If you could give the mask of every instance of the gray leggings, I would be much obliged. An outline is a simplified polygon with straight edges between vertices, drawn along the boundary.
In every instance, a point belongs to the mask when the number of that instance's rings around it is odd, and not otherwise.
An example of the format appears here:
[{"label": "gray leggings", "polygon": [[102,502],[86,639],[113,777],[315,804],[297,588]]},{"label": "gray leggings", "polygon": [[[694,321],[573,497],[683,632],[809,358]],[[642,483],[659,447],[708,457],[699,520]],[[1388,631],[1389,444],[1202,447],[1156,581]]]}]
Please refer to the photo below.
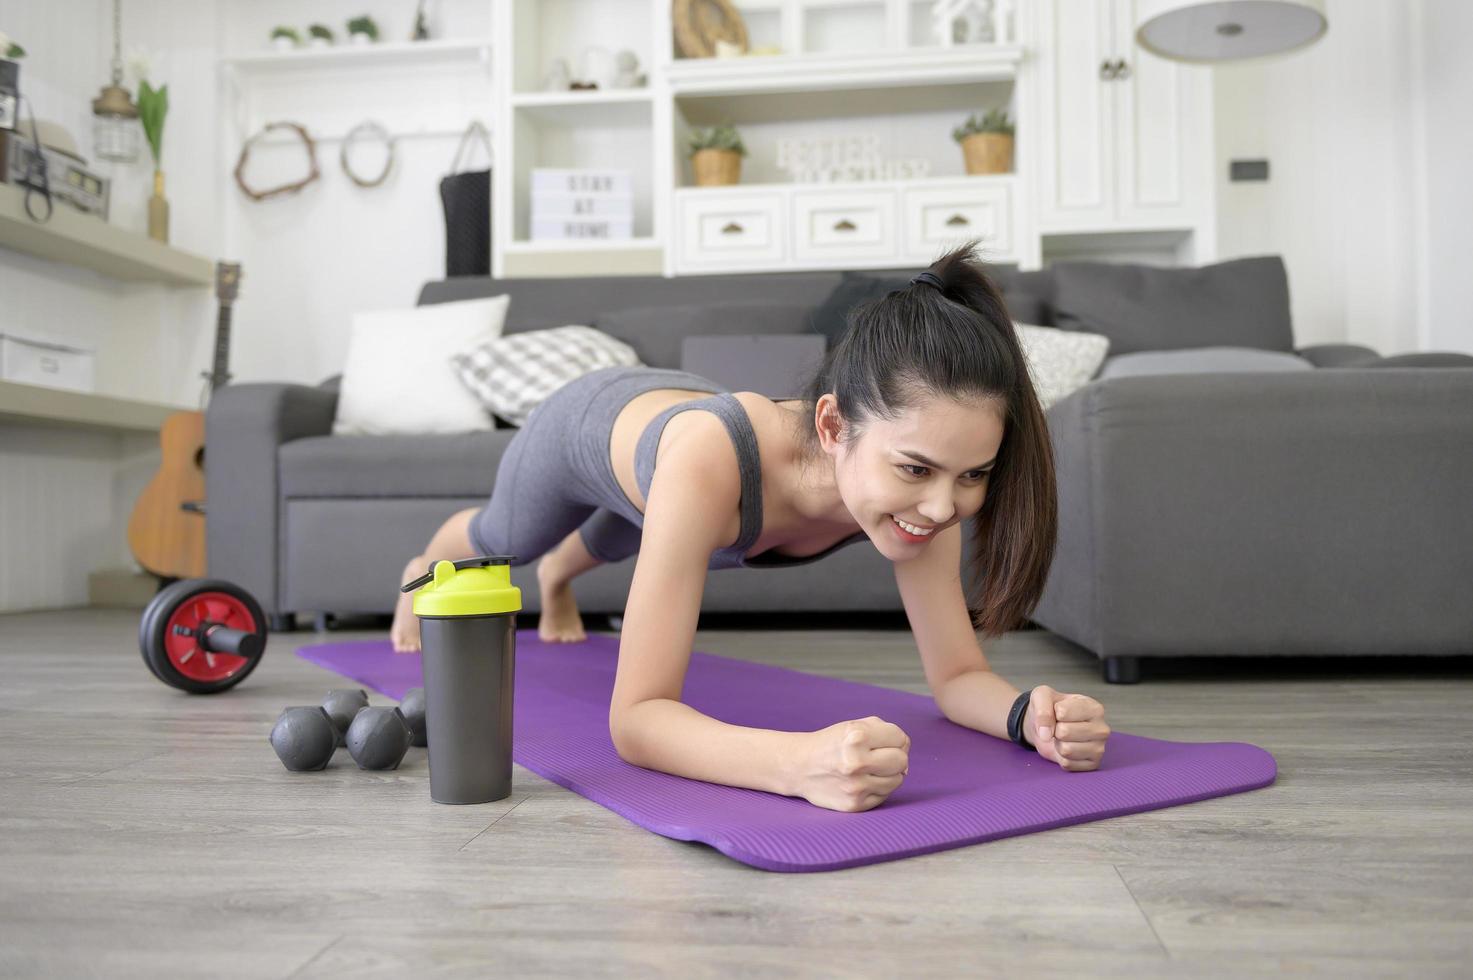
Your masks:
[{"label": "gray leggings", "polygon": [[613,472],[610,449],[613,424],[620,410],[635,396],[654,389],[669,388],[714,393],[730,390],[690,372],[644,366],[619,366],[592,371],[562,386],[535,408],[524,425],[514,434],[499,462],[493,492],[488,503],[473,516],[468,528],[471,543],[480,555],[513,555],[512,566],[526,565],[554,548],[576,528],[589,554],[603,562],[619,562],[639,552],[644,517],[626,497]]}]

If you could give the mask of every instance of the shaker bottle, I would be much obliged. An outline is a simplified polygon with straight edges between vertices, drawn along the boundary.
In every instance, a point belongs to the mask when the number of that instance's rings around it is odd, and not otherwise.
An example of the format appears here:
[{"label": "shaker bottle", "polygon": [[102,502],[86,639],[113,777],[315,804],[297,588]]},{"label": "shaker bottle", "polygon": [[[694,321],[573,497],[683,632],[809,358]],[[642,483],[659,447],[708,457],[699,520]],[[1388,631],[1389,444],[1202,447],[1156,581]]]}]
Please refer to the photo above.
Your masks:
[{"label": "shaker bottle", "polygon": [[420,622],[431,796],[436,803],[473,804],[506,799],[511,790],[515,640],[515,613],[521,609],[521,590],[510,583],[511,556],[484,556],[458,561],[434,561],[429,573],[402,587],[403,592],[417,591],[412,608]]}]

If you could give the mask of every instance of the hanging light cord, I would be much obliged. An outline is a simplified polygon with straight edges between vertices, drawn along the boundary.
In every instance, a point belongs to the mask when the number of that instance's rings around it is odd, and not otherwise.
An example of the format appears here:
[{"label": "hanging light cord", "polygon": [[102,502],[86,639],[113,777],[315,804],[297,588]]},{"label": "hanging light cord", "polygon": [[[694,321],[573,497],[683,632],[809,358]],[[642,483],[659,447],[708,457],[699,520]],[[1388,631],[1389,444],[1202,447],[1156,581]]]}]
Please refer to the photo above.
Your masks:
[{"label": "hanging light cord", "polygon": [[123,70],[120,49],[121,20],[120,15],[120,0],[114,0],[114,51],[112,63],[112,82],[114,86],[120,86],[123,78]]}]

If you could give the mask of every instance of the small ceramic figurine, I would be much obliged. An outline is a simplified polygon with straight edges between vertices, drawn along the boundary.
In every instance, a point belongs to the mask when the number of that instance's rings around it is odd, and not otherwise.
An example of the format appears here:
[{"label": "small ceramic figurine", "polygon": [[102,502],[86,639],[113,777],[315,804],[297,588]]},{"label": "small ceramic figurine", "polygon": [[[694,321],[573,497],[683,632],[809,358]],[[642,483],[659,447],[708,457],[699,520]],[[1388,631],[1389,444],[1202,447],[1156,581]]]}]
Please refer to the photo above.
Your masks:
[{"label": "small ceramic figurine", "polygon": [[618,52],[615,57],[617,71],[613,81],[613,87],[623,89],[641,87],[645,84],[645,77],[638,72],[639,64],[637,55],[632,51],[626,49]]}]

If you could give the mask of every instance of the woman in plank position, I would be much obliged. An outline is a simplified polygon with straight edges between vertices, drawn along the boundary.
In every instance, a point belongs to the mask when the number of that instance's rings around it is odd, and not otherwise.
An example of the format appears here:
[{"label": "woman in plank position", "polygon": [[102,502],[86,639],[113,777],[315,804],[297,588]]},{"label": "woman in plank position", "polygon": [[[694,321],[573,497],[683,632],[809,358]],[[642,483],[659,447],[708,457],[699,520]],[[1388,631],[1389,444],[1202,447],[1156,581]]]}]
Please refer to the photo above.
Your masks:
[{"label": "woman in plank position", "polygon": [[[753,392],[731,392],[692,373],[644,366],[605,368],[576,378],[539,404],[505,449],[489,503],[454,514],[403,571],[407,582],[434,560],[510,554],[518,566],[535,560],[542,601],[538,637],[552,643],[586,639],[569,583],[589,568],[638,555],[624,615],[608,722],[618,754],[631,764],[696,779],[796,796],[828,809],[857,812],[880,805],[901,783],[908,769],[909,736],[874,715],[802,733],[725,724],[680,702],[708,568],[799,566],[867,537],[890,560],[935,702],[950,721],[1001,738],[1010,738],[1071,772],[1097,769],[1110,731],[1098,700],[1040,685],[1024,695],[988,667],[975,631],[993,637],[1020,626],[1038,603],[1056,543],[1057,505],[1050,437],[1009,315],[999,292],[974,258],[975,242],[947,253],[906,287],[857,308],[801,398],[776,402]],[[390,633],[396,651],[418,650],[419,630],[410,595],[400,595]],[[976,598],[970,606],[961,587],[962,521],[974,516]]]}]

